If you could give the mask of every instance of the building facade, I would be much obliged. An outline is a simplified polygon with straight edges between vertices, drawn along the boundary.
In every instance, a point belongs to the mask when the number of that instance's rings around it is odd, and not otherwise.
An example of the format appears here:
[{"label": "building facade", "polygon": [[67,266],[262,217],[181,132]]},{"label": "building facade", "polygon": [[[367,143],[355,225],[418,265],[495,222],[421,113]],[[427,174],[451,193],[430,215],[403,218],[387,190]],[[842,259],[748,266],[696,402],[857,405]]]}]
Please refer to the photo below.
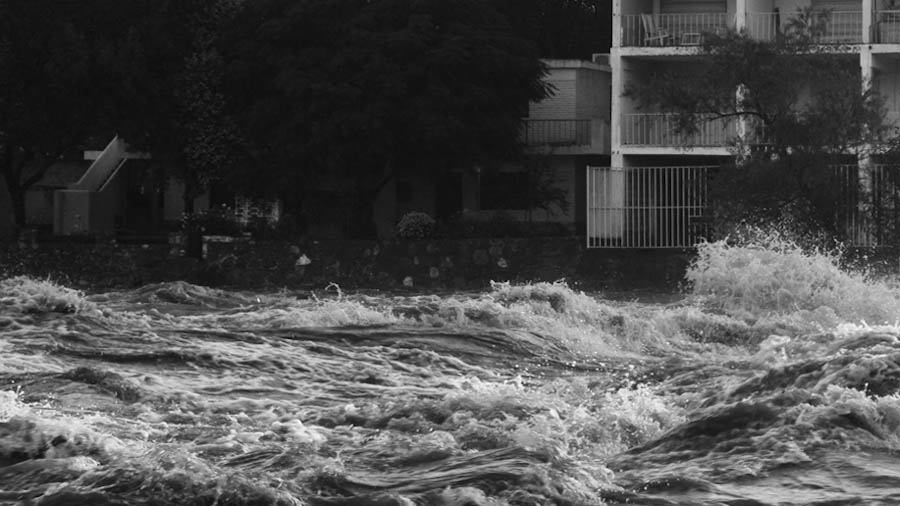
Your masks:
[{"label": "building facade", "polygon": [[[586,214],[586,167],[590,165],[608,165],[610,150],[611,71],[605,61],[593,62],[581,60],[546,59],[548,74],[543,79],[553,87],[551,96],[541,101],[528,104],[522,127],[522,139],[533,166],[524,167],[518,162],[500,163],[492,167],[470,167],[458,169],[445,174],[436,182],[431,177],[399,176],[382,190],[375,209],[379,237],[393,236],[395,225],[406,212],[423,211],[444,221],[465,220],[471,222],[482,222],[497,219],[532,222],[537,226],[548,225],[584,234]],[[550,191],[558,196],[555,202],[541,208],[533,208],[534,203],[522,198],[530,191],[527,177],[532,177],[539,170]]]},{"label": "building facade", "polygon": [[673,116],[642,104],[625,93],[630,85],[649,81],[651,74],[669,68],[703,73],[704,57],[700,48],[706,35],[733,29],[761,40],[772,40],[803,8],[829,12],[825,26],[818,30],[815,41],[823,51],[860,64],[861,86],[874,85],[885,98],[889,122],[900,118],[900,2],[885,0],[613,0],[613,39],[609,59],[612,75],[611,132],[611,165],[588,170],[588,245],[594,247],[689,247],[707,234],[707,171],[734,156],[735,139],[745,130],[738,119],[718,119],[705,122],[695,134],[678,133]]}]

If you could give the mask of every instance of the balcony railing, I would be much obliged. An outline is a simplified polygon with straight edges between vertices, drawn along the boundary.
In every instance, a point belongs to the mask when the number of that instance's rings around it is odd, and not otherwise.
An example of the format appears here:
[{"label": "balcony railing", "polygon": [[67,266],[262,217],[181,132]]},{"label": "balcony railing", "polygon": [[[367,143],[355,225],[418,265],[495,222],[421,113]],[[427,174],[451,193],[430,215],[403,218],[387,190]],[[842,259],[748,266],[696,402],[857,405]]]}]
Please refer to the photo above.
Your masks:
[{"label": "balcony railing", "polygon": [[890,11],[881,11],[876,14],[874,34],[875,42],[887,44],[900,44],[900,10],[894,10]]},{"label": "balcony railing", "polygon": [[773,40],[790,28],[803,30],[816,44],[853,44],[862,43],[862,11],[824,11],[819,15],[812,14],[808,20],[798,24],[795,15],[775,12],[747,12],[745,30],[747,34],[758,40]]},{"label": "balcony railing", "polygon": [[704,36],[711,33],[723,33],[729,28],[734,28],[733,18],[725,13],[678,13],[676,14],[648,14],[622,15],[622,46],[647,47],[674,46],[696,46],[702,44]]},{"label": "balcony railing", "polygon": [[591,137],[591,119],[546,120],[529,119],[524,122],[523,135],[525,144],[529,146],[581,146],[590,145]]},{"label": "balcony railing", "polygon": [[738,122],[733,119],[719,118],[702,121],[698,124],[698,130],[690,133],[679,131],[676,114],[656,113],[654,114],[623,114],[622,133],[622,144],[636,146],[661,146],[700,147],[723,147],[733,145],[738,136]]},{"label": "balcony railing", "polygon": [[605,153],[609,152],[610,140],[608,122],[600,119],[570,119],[558,120],[526,119],[523,123],[522,139],[526,146],[533,147],[562,148],[588,148],[594,151]]}]

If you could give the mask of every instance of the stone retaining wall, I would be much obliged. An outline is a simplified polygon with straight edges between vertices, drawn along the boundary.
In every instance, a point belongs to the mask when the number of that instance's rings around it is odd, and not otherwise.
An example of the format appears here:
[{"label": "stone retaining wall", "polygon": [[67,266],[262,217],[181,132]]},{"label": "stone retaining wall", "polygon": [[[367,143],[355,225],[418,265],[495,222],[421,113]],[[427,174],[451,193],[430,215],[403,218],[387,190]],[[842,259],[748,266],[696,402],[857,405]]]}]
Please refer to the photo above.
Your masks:
[{"label": "stone retaining wall", "polygon": [[682,250],[587,250],[581,237],[433,240],[256,242],[249,240],[206,239],[204,261],[181,257],[179,247],[171,245],[127,245],[111,243],[62,243],[10,245],[0,249],[0,276],[25,274],[56,279],[70,285],[98,289],[139,286],[148,283],[180,279],[206,285],[266,289],[293,288],[321,288],[333,282],[345,289],[372,288],[424,291],[482,289],[494,281],[531,282],[565,279],[571,286],[583,289],[644,289],[671,290],[677,287],[691,258],[690,252]]}]

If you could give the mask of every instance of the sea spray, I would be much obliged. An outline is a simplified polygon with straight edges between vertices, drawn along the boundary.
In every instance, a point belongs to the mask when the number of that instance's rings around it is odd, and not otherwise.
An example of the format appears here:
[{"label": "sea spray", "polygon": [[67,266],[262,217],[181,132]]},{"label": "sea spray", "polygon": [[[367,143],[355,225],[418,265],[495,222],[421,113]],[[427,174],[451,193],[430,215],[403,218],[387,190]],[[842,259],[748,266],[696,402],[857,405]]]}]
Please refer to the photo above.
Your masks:
[{"label": "sea spray", "polygon": [[[87,302],[83,310],[23,312],[21,302],[0,307],[0,319],[17,322],[14,330],[0,334],[0,422],[8,430],[0,436],[0,478],[0,503],[67,504],[318,504],[322,505],[465,504],[484,506],[638,504],[868,504],[895,504],[900,500],[898,430],[900,426],[900,327],[878,324],[832,292],[802,288],[823,279],[860,293],[878,284],[862,276],[841,273],[794,250],[764,247],[742,250],[744,261],[730,262],[736,246],[721,245],[696,264],[694,292],[666,305],[612,300],[574,290],[562,283],[496,284],[484,292],[424,295],[364,293],[319,294],[230,292],[179,282],[72,299]],[[780,264],[817,271],[783,285],[792,297],[761,289],[739,294],[711,289],[782,277]],[[24,279],[9,286],[42,282]]]},{"label": "sea spray", "polygon": [[62,286],[49,280],[37,280],[23,276],[0,280],[0,306],[5,314],[25,314],[58,313],[73,314],[95,309],[94,305],[87,301],[83,292]]},{"label": "sea spray", "polygon": [[818,324],[826,328],[845,321],[875,324],[893,323],[900,318],[900,293],[885,282],[873,279],[861,273],[848,272],[840,268],[838,254],[816,250],[807,251],[791,241],[774,236],[762,241],[732,244],[725,240],[698,245],[697,257],[685,275],[692,294],[711,310],[750,320],[773,316],[787,317],[801,315],[812,325]]}]

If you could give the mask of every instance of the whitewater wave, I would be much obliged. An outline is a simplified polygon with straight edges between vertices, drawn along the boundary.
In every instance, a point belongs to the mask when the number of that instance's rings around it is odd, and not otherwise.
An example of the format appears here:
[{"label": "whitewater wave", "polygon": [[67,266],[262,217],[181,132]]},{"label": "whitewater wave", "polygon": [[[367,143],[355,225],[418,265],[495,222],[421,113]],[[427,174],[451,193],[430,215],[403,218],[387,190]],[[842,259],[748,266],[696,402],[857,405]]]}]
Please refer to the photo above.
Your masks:
[{"label": "whitewater wave", "polygon": [[0,504],[274,504],[371,505],[448,504],[485,506],[627,504],[896,504],[900,495],[900,326],[895,325],[899,297],[889,282],[839,269],[834,256],[787,245],[721,243],[704,244],[688,274],[689,290],[667,305],[617,301],[576,291],[562,283],[494,284],[486,292],[433,295],[346,293],[335,290],[259,294],[212,289],[181,282],[157,284],[133,290],[87,295],[43,279],[11,278],[0,284]]}]

